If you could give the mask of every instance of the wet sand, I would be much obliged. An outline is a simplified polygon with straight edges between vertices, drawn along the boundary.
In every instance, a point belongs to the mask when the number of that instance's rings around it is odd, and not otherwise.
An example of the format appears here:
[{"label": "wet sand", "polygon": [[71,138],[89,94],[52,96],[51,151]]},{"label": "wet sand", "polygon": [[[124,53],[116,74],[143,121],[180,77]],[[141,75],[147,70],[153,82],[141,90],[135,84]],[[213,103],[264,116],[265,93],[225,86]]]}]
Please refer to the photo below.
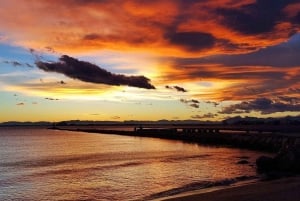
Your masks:
[{"label": "wet sand", "polygon": [[198,191],[166,198],[159,200],[178,201],[222,201],[220,200],[227,201],[300,201],[300,177],[291,177],[277,180],[267,181],[250,184],[242,186],[232,187],[228,188],[205,193]]}]

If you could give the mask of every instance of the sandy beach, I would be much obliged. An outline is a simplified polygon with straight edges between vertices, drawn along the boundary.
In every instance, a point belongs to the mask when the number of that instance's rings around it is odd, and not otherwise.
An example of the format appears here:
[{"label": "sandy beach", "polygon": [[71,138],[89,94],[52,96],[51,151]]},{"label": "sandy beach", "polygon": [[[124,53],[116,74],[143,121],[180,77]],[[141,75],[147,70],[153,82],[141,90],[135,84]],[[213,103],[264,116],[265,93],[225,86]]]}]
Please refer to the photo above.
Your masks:
[{"label": "sandy beach", "polygon": [[161,200],[176,201],[222,201],[220,200],[227,201],[300,201],[300,177],[291,177],[277,180],[267,181],[250,184],[241,186],[233,187],[228,188],[205,193],[197,191],[186,194],[178,195],[173,197],[169,197]]}]

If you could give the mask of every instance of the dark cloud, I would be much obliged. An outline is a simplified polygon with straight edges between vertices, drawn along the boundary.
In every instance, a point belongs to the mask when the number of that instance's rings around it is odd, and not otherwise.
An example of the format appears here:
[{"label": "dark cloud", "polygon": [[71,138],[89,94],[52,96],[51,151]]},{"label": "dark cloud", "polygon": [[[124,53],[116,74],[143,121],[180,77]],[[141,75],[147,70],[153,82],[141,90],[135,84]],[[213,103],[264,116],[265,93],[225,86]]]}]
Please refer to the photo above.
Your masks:
[{"label": "dark cloud", "polygon": [[199,108],[199,104],[193,103],[191,104],[189,104],[189,106],[195,108]]},{"label": "dark cloud", "polygon": [[101,36],[98,34],[93,33],[91,34],[84,35],[83,40],[96,40],[101,39]]},{"label": "dark cloud", "polygon": [[3,63],[9,64],[14,66],[15,67],[16,67],[24,65],[20,63],[21,62],[15,61],[3,61]]},{"label": "dark cloud", "polygon": [[180,99],[180,102],[185,103],[189,103],[189,100],[184,99]]},{"label": "dark cloud", "polygon": [[182,87],[178,86],[174,85],[176,86],[172,86],[166,85],[165,88],[170,89],[174,89],[178,91],[179,92],[189,92],[187,90]]},{"label": "dark cloud", "polygon": [[178,72],[177,74],[167,75],[167,79],[184,80],[188,79],[193,80],[217,79],[222,80],[235,80],[239,82],[238,84],[227,89],[228,93],[224,91],[223,99],[232,97],[241,98],[244,100],[251,98],[252,99],[254,95],[261,95],[264,97],[271,97],[272,92],[282,92],[276,95],[285,95],[299,92],[298,88],[300,77],[300,72],[299,68],[300,64],[300,59],[299,55],[300,49],[300,33],[291,38],[288,42],[274,46],[265,48],[255,52],[245,54],[229,55],[219,55],[200,58],[177,58],[173,59],[173,66]]},{"label": "dark cloud", "polygon": [[201,115],[195,115],[191,116],[191,118],[196,119],[210,118],[214,118],[218,116],[218,114],[208,113],[207,114]]},{"label": "dark cloud", "polygon": [[200,101],[193,99],[189,100],[185,99],[180,99],[180,103],[181,102],[188,105],[189,106],[195,108],[199,108]]},{"label": "dark cloud", "polygon": [[288,0],[284,1],[280,0],[276,1],[272,0],[256,0],[256,2],[251,4],[244,5],[239,8],[217,8],[216,12],[224,17],[222,22],[231,28],[244,34],[258,34],[265,33],[273,31],[274,27],[281,21],[285,21],[288,20],[282,11],[282,9],[286,7],[289,3],[297,2],[297,0]]},{"label": "dark cloud", "polygon": [[87,62],[78,60],[74,58],[70,57],[66,55],[63,55],[58,62],[47,62],[37,61],[36,64],[37,67],[47,72],[54,72],[61,73],[71,78],[78,79],[85,82],[113,85],[118,86],[122,85],[126,85],[134,87],[149,89],[155,89],[155,87],[150,84],[150,80],[143,76],[128,76],[120,74],[114,74],[105,70],[94,64]]},{"label": "dark cloud", "polygon": [[68,0],[71,2],[69,3],[74,3],[76,6],[76,4],[78,5],[93,4],[100,4],[108,2],[108,0]]},{"label": "dark cloud", "polygon": [[219,105],[219,103],[218,102],[210,101],[206,101],[207,104],[211,104],[215,107]]},{"label": "dark cloud", "polygon": [[299,103],[293,104],[280,101],[276,101],[266,98],[260,98],[250,101],[245,101],[241,103],[232,105],[225,108],[219,113],[224,114],[234,114],[249,113],[252,111],[260,112],[262,114],[269,114],[279,112],[299,112],[300,110],[300,105]]},{"label": "dark cloud", "polygon": [[198,104],[201,102],[195,99],[189,99],[191,100],[187,99],[180,99],[180,102],[185,103],[194,103]]},{"label": "dark cloud", "polygon": [[34,66],[28,63],[25,64],[25,65],[30,68],[33,68]]},{"label": "dark cloud", "polygon": [[221,64],[225,66],[239,67],[240,66],[262,66],[285,67],[296,67],[300,66],[300,59],[299,55],[300,49],[300,34],[296,34],[287,42],[261,49],[257,51],[245,54],[225,55],[219,55],[211,56],[200,58],[179,58],[174,61],[176,65],[181,66],[195,65],[212,64]]},{"label": "dark cloud", "polygon": [[277,99],[282,102],[290,104],[300,104],[300,98],[298,97],[283,96],[278,96]]},{"label": "dark cloud", "polygon": [[64,85],[65,84],[68,84],[64,81],[62,80],[57,83]]},{"label": "dark cloud", "polygon": [[33,68],[34,66],[28,63],[23,63],[16,61],[3,61],[3,63],[11,65],[15,67],[19,67],[23,66],[26,67]]},{"label": "dark cloud", "polygon": [[297,15],[293,18],[293,21],[298,24],[300,24],[300,10]]},{"label": "dark cloud", "polygon": [[201,103],[197,100],[193,99],[192,99],[189,101],[197,104]]},{"label": "dark cloud", "polygon": [[58,101],[60,99],[50,98],[44,98],[47,100],[54,101]]},{"label": "dark cloud", "polygon": [[18,106],[24,106],[26,104],[22,102],[15,104]]},{"label": "dark cloud", "polygon": [[197,51],[213,47],[215,43],[215,39],[214,36],[208,33],[198,32],[171,32],[167,34],[166,33],[165,38],[172,44],[177,45],[182,47],[189,51]]},{"label": "dark cloud", "polygon": [[174,86],[175,89],[180,92],[187,92],[187,90],[183,88],[178,86]]}]

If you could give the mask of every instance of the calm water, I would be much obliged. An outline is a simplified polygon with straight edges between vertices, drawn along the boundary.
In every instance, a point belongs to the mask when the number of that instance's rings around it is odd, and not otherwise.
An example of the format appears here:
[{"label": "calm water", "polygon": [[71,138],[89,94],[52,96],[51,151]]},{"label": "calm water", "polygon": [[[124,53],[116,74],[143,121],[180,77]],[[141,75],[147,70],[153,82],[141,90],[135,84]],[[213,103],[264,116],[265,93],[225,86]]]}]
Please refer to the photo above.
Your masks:
[{"label": "calm water", "polygon": [[[64,131],[58,131],[43,129],[24,129],[0,128],[0,200],[144,200],[162,196],[179,191],[210,184],[242,176],[251,176],[256,175],[253,165],[255,160],[261,153],[236,149],[209,147],[175,141],[158,139],[109,135]],[[238,165],[237,162],[247,155],[250,165]]]}]

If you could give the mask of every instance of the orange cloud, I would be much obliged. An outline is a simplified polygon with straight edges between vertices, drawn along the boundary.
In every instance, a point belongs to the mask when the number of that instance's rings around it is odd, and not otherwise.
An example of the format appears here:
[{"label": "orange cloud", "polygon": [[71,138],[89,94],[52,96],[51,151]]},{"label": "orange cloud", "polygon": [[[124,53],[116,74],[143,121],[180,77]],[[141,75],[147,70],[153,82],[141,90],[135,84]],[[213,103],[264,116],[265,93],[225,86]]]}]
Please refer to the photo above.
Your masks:
[{"label": "orange cloud", "polygon": [[288,15],[290,17],[296,17],[298,14],[299,16],[300,4],[299,2],[297,3],[290,4],[285,7],[283,11],[284,11],[284,13]]},{"label": "orange cloud", "polygon": [[[0,10],[0,20],[2,31],[9,38],[12,43],[28,47],[37,48],[51,47],[55,50],[67,53],[105,50],[109,49],[121,51],[141,51],[172,56],[182,56],[209,55],[217,53],[237,53],[253,51],[259,48],[277,44],[288,39],[290,33],[299,31],[299,26],[292,19],[284,16],[280,18],[276,17],[284,11],[290,16],[294,16],[298,4],[290,4],[286,3],[285,7],[275,9],[271,7],[264,12],[262,3],[251,0],[243,1],[226,0],[210,1],[190,1],[176,0],[172,1],[164,0],[144,1],[140,0],[92,1],[69,0],[61,1],[56,0],[26,1],[12,0],[1,4]],[[261,25],[257,24],[258,29],[254,25],[256,21],[264,23]],[[258,13],[258,17],[253,17],[253,13]]]}]

